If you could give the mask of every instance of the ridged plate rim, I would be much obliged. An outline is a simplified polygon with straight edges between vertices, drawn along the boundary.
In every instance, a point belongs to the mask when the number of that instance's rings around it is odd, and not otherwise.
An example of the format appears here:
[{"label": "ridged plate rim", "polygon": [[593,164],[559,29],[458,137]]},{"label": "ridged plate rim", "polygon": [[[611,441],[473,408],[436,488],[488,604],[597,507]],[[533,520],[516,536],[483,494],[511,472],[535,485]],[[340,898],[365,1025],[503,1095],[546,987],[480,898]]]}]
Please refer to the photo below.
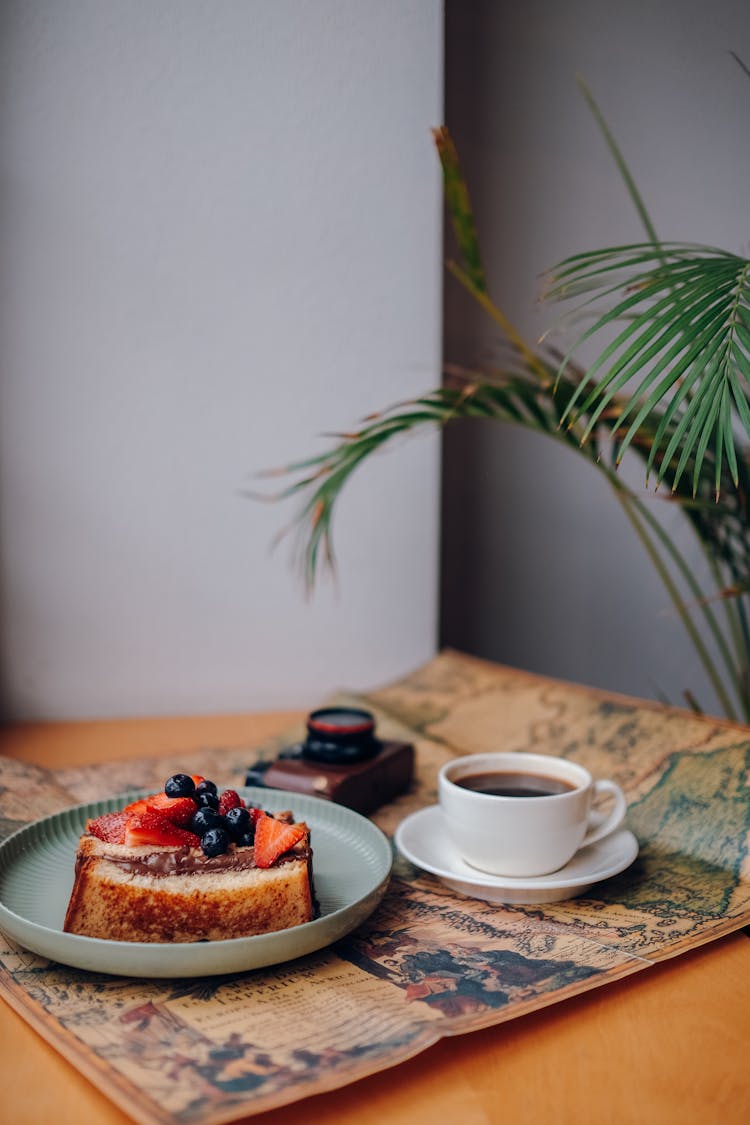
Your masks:
[{"label": "ridged plate rim", "polygon": [[[34,890],[33,874],[27,878],[32,849],[53,848],[50,854],[58,865],[69,854],[69,879],[71,888],[77,841],[88,819],[116,810],[151,791],[139,790],[70,807],[21,827],[0,844],[0,930],[29,951],[70,967],[119,976],[166,978],[224,975],[277,965],[322,949],[350,933],[372,913],[384,896],[390,879],[393,857],[391,842],[372,821],[345,807],[313,797],[287,791],[242,787],[238,790],[245,800],[273,812],[293,808],[296,819],[308,822],[311,832],[314,877],[321,904],[321,915],[313,921],[269,934],[211,942],[183,944],[141,943],[106,941],[63,932],[62,917],[45,919],[44,925],[25,916],[12,884],[23,885],[26,896]],[[332,892],[350,882],[357,885],[356,893],[347,891],[342,902],[330,909],[325,905]]]}]

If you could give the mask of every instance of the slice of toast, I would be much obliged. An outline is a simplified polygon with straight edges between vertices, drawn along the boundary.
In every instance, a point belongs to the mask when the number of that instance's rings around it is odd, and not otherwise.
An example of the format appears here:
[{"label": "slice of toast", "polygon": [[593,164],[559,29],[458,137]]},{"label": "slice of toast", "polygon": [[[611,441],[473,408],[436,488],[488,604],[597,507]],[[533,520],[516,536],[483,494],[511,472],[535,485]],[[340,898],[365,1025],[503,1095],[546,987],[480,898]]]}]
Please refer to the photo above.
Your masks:
[{"label": "slice of toast", "polygon": [[194,847],[127,846],[103,841],[86,832],[80,839],[76,858],[75,879],[64,923],[64,931],[106,940],[179,943],[228,939],[277,931],[312,920],[315,910],[309,834],[267,868],[254,865],[253,847],[231,847],[224,855],[209,857]]}]

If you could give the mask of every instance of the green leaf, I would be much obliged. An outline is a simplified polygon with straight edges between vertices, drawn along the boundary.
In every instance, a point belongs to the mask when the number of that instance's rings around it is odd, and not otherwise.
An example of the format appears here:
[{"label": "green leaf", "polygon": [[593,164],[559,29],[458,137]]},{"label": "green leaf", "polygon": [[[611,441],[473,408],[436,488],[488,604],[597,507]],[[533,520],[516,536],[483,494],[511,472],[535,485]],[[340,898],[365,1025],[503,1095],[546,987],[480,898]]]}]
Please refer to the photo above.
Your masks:
[{"label": "green leaf", "polygon": [[[572,419],[587,412],[589,433],[613,399],[635,375],[641,375],[638,385],[621,404],[617,425],[622,426],[634,417],[641,422],[682,382],[688,380],[690,398],[698,396],[699,406],[686,408],[688,422],[675,430],[686,444],[676,472],[676,483],[688,460],[692,460],[694,481],[699,473],[710,441],[721,454],[719,465],[712,468],[714,479],[726,463],[731,477],[738,460],[734,429],[720,421],[722,396],[732,371],[747,379],[750,335],[746,322],[750,297],[750,261],[712,248],[666,244],[647,250],[639,245],[568,259],[557,270],[567,288],[574,284],[591,286],[596,296],[577,308],[588,307],[598,298],[610,301],[614,293],[611,283],[602,281],[602,270],[614,270],[624,282],[626,296],[604,311],[587,331],[581,333],[558,367],[561,375],[579,347],[627,315],[628,319],[615,339],[604,347],[579,385],[567,412]],[[709,394],[716,402],[703,405],[705,376],[695,369],[698,359],[710,366],[713,356],[722,356],[718,376],[708,381]],[[673,436],[660,468],[660,481],[676,450]],[[622,443],[623,452],[639,433],[631,424]],[[750,435],[746,413],[737,414],[746,434]],[[643,270],[644,256],[653,258],[650,268]],[[650,457],[652,463],[660,446],[657,440]],[[653,390],[647,407],[644,411],[644,396]],[[553,285],[552,295],[563,290]],[[667,429],[657,434],[660,441]]]},{"label": "green leaf", "polygon": [[577,76],[577,82],[593,114],[608,147],[612,155],[645,229],[650,239],[654,243],[658,242],[655,229],[640,194],[619,148],[616,143],[604,117],[589,88],[581,76]]},{"label": "green leaf", "polygon": [[[645,365],[646,371],[628,406],[623,409],[618,420],[618,427],[624,426],[628,416],[636,410],[640,396],[654,383],[663,370],[668,370],[668,375],[659,383],[660,393],[651,405],[660,400],[684,374],[695,356],[702,351],[724,318],[722,309],[715,315],[712,307],[696,320],[693,314],[697,306],[697,301],[684,308],[676,323],[672,314],[673,301],[665,304],[665,312],[660,316],[638,318],[639,336],[613,365],[607,375],[583,403],[583,410],[589,410],[598,400],[599,404],[589,423],[589,429],[614,396]],[[647,367],[651,360],[657,360],[651,368]],[[665,346],[670,340],[672,345],[665,350]]]},{"label": "green leaf", "polygon": [[446,204],[465,269],[474,287],[480,292],[487,293],[486,278],[481,258],[474,217],[467,186],[460,167],[457,151],[447,128],[443,127],[432,131],[442,169]]}]

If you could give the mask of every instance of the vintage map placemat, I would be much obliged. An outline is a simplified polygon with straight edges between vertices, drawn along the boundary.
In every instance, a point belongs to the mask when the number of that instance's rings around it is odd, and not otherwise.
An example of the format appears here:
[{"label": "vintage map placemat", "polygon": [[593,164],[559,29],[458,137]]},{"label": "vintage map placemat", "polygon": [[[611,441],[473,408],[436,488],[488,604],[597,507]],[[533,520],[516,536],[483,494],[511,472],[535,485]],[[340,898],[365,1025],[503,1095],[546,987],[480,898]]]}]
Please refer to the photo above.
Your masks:
[{"label": "vintage map placemat", "polygon": [[[409,1058],[440,1038],[507,1020],[648,967],[750,923],[750,729],[565,684],[447,652],[399,683],[363,696],[340,696],[375,710],[384,737],[409,737],[417,746],[418,774],[413,790],[373,818],[390,834],[407,813],[436,801],[436,770],[455,753],[500,749],[561,754],[621,783],[629,799],[628,825],[639,839],[640,852],[634,866],[580,898],[544,906],[497,906],[452,894],[441,882],[397,858],[390,891],[370,921],[336,946],[285,965],[235,976],[177,981],[131,980],[70,970],[23,951],[0,938],[0,993],[46,1038],[134,1119],[146,1123],[218,1123],[266,1110],[355,1080]],[[197,754],[58,771],[53,774],[0,757],[0,833],[74,802],[92,800],[140,786],[157,788],[174,768],[201,770],[223,784],[239,784],[259,748],[225,751],[218,747]]]}]

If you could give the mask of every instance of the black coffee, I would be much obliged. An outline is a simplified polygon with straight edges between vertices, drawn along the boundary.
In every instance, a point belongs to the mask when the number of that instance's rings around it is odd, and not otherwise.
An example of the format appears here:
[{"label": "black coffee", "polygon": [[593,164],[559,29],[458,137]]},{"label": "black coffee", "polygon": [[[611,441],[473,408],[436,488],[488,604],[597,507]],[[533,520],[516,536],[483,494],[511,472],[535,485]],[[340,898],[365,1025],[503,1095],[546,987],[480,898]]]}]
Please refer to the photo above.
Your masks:
[{"label": "black coffee", "polygon": [[536,774],[519,772],[503,772],[493,771],[466,775],[455,780],[455,784],[466,789],[489,795],[516,797],[542,797],[556,795],[573,791],[577,786],[573,783],[559,778]]}]

